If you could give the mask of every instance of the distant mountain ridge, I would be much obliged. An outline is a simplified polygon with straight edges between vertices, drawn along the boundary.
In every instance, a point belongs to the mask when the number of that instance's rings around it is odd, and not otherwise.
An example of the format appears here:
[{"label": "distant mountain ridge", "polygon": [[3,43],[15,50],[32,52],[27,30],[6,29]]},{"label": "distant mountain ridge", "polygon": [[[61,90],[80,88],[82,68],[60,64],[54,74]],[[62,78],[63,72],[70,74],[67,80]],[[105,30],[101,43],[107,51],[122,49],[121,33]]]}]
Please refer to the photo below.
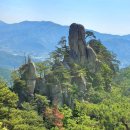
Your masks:
[{"label": "distant mountain ridge", "polygon": [[[53,50],[55,49],[55,47],[62,36],[64,36],[68,37],[69,26],[63,26],[59,24],[54,23],[49,21],[25,21],[18,23],[10,24],[0,21],[0,51],[7,53],[13,54],[24,55],[24,53],[27,55],[32,55],[36,57],[47,57],[48,53]],[[122,35],[124,36],[117,35],[105,34],[94,31],[93,30],[98,40],[99,38],[102,42],[108,49],[109,50],[113,51],[117,56],[117,57],[121,62],[121,67],[124,67],[130,65],[130,52],[129,54],[130,46],[130,34],[128,35]],[[4,59],[0,59],[1,61]]]},{"label": "distant mountain ridge", "polygon": [[25,63],[25,59],[24,56],[14,55],[4,51],[0,51],[0,69],[1,67],[4,68],[13,69],[11,68],[15,69],[18,68],[20,65]]}]

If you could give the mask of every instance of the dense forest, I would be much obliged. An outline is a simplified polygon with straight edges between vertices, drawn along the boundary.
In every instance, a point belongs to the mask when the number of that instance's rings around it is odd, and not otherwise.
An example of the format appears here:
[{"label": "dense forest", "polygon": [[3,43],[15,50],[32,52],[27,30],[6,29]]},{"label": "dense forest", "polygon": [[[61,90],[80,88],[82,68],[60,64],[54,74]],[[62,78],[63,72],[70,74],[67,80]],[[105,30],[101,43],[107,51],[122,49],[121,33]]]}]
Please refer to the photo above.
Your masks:
[{"label": "dense forest", "polygon": [[116,58],[115,54],[107,50],[107,48],[102,44],[100,40],[97,40],[94,34],[90,31],[85,31],[83,26],[76,24],[71,24],[69,32],[69,43],[67,43],[66,37],[62,37],[57,45],[56,50],[50,53],[50,57],[46,60],[42,62],[38,62],[34,64],[31,60],[31,58],[25,59],[25,64],[18,69],[12,72],[11,77],[13,83],[10,87],[2,78],[0,81],[0,129],[3,130],[130,130],[130,68],[119,69],[119,62]]}]

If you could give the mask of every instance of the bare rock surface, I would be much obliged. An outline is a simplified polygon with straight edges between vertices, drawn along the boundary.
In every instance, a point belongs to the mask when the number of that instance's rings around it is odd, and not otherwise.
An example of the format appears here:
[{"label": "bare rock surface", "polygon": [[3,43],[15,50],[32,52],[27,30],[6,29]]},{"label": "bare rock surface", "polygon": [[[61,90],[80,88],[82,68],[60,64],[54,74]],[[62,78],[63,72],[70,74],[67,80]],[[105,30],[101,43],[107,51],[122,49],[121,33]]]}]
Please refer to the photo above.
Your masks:
[{"label": "bare rock surface", "polygon": [[86,44],[85,35],[85,30],[84,26],[79,24],[74,23],[72,24],[71,25],[69,31],[69,38],[70,54],[71,60],[79,64],[86,66],[90,69],[91,72],[95,72],[96,68],[97,61],[96,54],[92,48],[88,45]]},{"label": "bare rock surface", "polygon": [[31,60],[31,58],[28,58],[28,63],[23,65],[20,69],[21,77],[21,79],[26,81],[26,85],[28,93],[31,95],[35,94],[34,93],[35,86],[36,82],[36,69],[34,64]]}]

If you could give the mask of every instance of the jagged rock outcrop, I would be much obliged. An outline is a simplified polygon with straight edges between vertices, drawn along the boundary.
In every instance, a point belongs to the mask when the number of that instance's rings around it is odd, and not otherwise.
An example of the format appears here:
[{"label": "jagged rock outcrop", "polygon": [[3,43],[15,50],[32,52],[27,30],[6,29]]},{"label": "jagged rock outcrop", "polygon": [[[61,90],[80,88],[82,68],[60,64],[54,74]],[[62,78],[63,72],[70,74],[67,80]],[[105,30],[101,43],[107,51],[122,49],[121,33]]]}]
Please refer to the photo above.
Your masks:
[{"label": "jagged rock outcrop", "polygon": [[[67,87],[63,87],[62,85],[56,77],[55,79],[55,74],[53,73],[51,73],[47,75],[43,78],[36,78],[36,71],[35,66],[29,57],[28,62],[28,63],[24,65],[20,68],[21,76],[21,80],[22,80],[26,81],[26,85],[28,93],[33,96],[34,92],[42,95],[47,96],[47,97],[53,105],[54,104],[56,100],[61,107],[64,103],[65,104],[71,107],[73,107],[74,106],[73,97],[71,92],[69,92]],[[90,46],[86,44],[85,37],[85,30],[83,26],[79,24],[74,23],[70,26],[69,33],[69,45],[70,51],[68,48],[68,52],[66,57],[64,57],[64,60],[56,63],[52,65],[52,71],[53,71],[59,67],[59,68],[62,66],[69,70],[73,69],[73,63],[76,63],[80,65],[78,66],[87,66],[90,72],[95,72],[97,67],[97,60],[96,55],[94,51]],[[70,80],[70,84],[72,84],[76,85],[78,93],[77,95],[79,100],[83,101],[86,97],[87,90],[88,84],[84,76],[80,76],[76,73],[74,71],[74,76],[72,76]]]},{"label": "jagged rock outcrop", "polygon": [[[70,49],[69,54],[68,56],[64,58],[63,63],[60,63],[63,64],[65,68],[70,70],[74,68],[71,65],[71,63],[76,63],[83,66],[87,66],[90,72],[94,73],[96,70],[98,62],[96,57],[96,53],[94,51],[90,46],[86,44],[85,35],[85,30],[83,26],[79,24],[74,23],[70,26],[69,33],[69,45]],[[71,94],[66,91],[68,90],[63,90],[57,85],[53,85],[53,87],[50,86],[50,88],[51,88],[49,92],[50,94],[50,98],[53,103],[57,97],[57,99],[59,104],[64,105],[62,104],[67,104],[68,106],[73,107],[73,103],[72,99]],[[78,99],[82,101],[86,98],[88,84],[84,76],[79,77],[77,74],[77,78],[75,75],[72,79],[72,84],[76,84],[78,92]],[[55,64],[53,67],[54,68],[60,66],[60,64]]]},{"label": "jagged rock outcrop", "polygon": [[26,83],[27,91],[29,95],[33,96],[36,82],[36,69],[34,63],[32,62],[30,57],[28,57],[28,63],[25,64],[20,68],[21,80],[24,80]]},{"label": "jagged rock outcrop", "polygon": [[47,97],[50,101],[50,103],[55,104],[55,102],[59,102],[57,103],[62,106],[63,104],[63,96],[62,91],[60,86],[54,83],[55,82],[54,80],[54,76],[50,74],[48,74],[47,77],[41,78],[37,78],[36,81],[35,89],[35,93],[43,95]]},{"label": "jagged rock outcrop", "polygon": [[[79,24],[74,23],[72,24],[71,25],[69,31],[69,43],[70,51],[69,58],[71,63],[76,63],[80,65],[85,67],[86,66],[91,73],[95,73],[97,70],[99,65],[96,54],[92,48],[88,45],[87,45],[85,37],[85,30],[84,26]],[[88,84],[84,76],[78,77],[79,76],[72,78],[72,83],[74,83],[78,86],[77,91],[78,89],[78,99],[82,101],[86,98],[86,96],[88,89]],[[65,58],[64,63],[67,67],[68,60],[67,63]],[[70,68],[71,70],[71,65]],[[69,64],[68,65],[69,67]]]},{"label": "jagged rock outcrop", "polygon": [[69,41],[70,51],[70,55],[71,61],[75,62],[84,66],[87,66],[88,68],[91,72],[95,72],[96,68],[97,61],[96,54],[92,48],[90,46],[86,44],[85,37],[85,30],[84,26],[79,24],[74,23],[72,24],[71,25],[69,31]]}]

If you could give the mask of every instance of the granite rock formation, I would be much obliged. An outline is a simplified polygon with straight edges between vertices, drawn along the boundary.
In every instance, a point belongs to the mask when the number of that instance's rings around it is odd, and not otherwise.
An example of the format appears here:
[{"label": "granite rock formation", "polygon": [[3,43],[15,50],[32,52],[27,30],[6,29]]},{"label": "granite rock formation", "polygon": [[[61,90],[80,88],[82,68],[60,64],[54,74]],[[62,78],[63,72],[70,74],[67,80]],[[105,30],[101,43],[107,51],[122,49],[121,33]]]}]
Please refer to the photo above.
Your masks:
[{"label": "granite rock formation", "polygon": [[[67,90],[67,88],[61,86],[61,83],[59,84],[52,73],[51,73],[47,75],[43,78],[36,78],[36,71],[34,63],[32,62],[30,58],[28,58],[28,63],[24,65],[20,68],[21,76],[21,80],[27,81],[26,82],[27,92],[31,95],[33,96],[34,93],[37,93],[46,96],[50,101],[53,105],[55,102],[56,101],[58,101],[58,104],[62,106],[63,105],[65,104],[71,107],[73,107],[73,101],[71,93]],[[97,64],[97,60],[96,55],[94,51],[90,46],[86,44],[85,35],[85,30],[83,26],[79,24],[74,23],[70,26],[69,33],[69,49],[67,57],[64,57],[63,63],[61,60],[58,64],[55,63],[52,68],[52,70],[59,67],[63,65],[66,69],[70,70],[73,69],[73,63],[79,64],[81,66],[86,66],[89,70],[89,71],[94,73],[96,70]],[[77,76],[79,75],[72,77],[70,81],[71,83],[76,85],[77,86],[78,94],[78,99],[82,101],[85,99],[87,92],[87,90],[88,86],[87,81],[84,76]]]},{"label": "granite rock formation", "polygon": [[28,63],[25,64],[20,68],[21,80],[23,80],[27,83],[26,84],[28,94],[33,96],[36,82],[36,69],[34,63],[32,62],[30,57],[28,57]]},{"label": "granite rock formation", "polygon": [[84,66],[87,66],[88,68],[91,72],[95,72],[96,71],[96,67],[97,61],[96,54],[92,48],[88,45],[86,44],[85,35],[85,30],[84,26],[79,24],[74,23],[72,24],[71,25],[69,31],[69,39],[70,53],[70,57],[72,61],[78,63],[76,64],[80,64]]}]

